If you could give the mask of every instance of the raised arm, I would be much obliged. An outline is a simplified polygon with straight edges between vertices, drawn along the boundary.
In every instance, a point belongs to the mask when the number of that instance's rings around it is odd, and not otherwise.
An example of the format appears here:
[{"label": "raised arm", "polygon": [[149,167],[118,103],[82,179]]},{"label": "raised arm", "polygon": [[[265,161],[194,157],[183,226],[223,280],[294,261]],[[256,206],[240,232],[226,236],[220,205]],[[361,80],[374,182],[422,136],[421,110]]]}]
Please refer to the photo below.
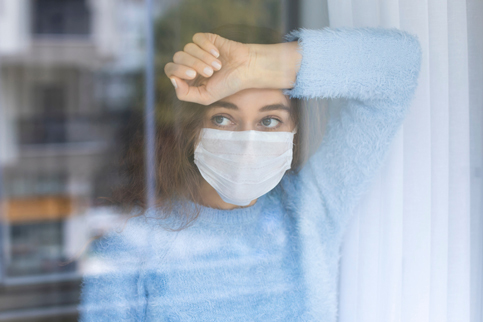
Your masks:
[{"label": "raised arm", "polygon": [[[194,44],[188,44],[183,52],[176,53],[173,63],[166,64],[165,72],[173,82],[179,99],[207,105],[246,88],[270,88],[285,89],[285,93],[295,98],[331,98],[330,117],[322,144],[299,174],[301,184],[316,190],[325,206],[334,231],[341,232],[346,225],[350,212],[383,161],[389,145],[406,114],[417,84],[421,57],[421,49],[416,37],[396,29],[368,28],[327,28],[322,30],[310,30],[302,29],[289,34],[287,43],[268,45],[240,44],[212,34],[196,34],[193,38]],[[188,81],[195,79],[196,75],[203,75],[201,83],[196,86]],[[284,178],[283,184],[290,184],[291,180]],[[214,72],[211,66],[222,66]],[[301,194],[305,190],[295,189]]]},{"label": "raised arm", "polygon": [[294,88],[285,92],[293,97],[302,98],[331,98],[329,109],[330,117],[321,146],[301,171],[299,175],[302,183],[318,190],[325,205],[335,232],[342,232],[347,224],[351,211],[384,160],[388,147],[401,124],[406,114],[416,87],[420,66],[421,50],[417,39],[407,33],[394,29],[361,28],[355,29],[300,30],[289,35],[289,40],[298,39],[303,57]]}]

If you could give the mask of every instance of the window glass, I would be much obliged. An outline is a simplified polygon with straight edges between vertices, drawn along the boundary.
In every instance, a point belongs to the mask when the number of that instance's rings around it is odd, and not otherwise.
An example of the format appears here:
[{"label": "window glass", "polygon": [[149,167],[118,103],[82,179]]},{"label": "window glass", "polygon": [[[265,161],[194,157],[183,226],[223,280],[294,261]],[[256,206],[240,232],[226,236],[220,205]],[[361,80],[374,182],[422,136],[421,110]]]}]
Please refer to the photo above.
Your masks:
[{"label": "window glass", "polygon": [[69,36],[78,35],[89,35],[91,28],[91,12],[86,0],[32,0],[32,31],[34,35],[65,35]]},{"label": "window glass", "polygon": [[305,321],[388,320],[385,316],[457,316],[481,316],[481,306],[468,306],[481,300],[482,244],[481,195],[482,53],[482,0],[448,1],[446,6],[427,6],[422,1],[389,1],[265,0],[0,0],[0,321]]},{"label": "window glass", "polygon": [[[0,320],[37,321],[77,321],[83,275],[105,269],[97,256],[102,237],[115,228],[122,227],[138,201],[137,195],[145,201],[147,191],[144,165],[146,152],[157,147],[148,144],[148,136],[155,137],[164,129],[174,126],[172,105],[174,101],[172,84],[163,71],[164,65],[198,32],[224,31],[227,25],[242,25],[269,28],[281,35],[295,24],[297,19],[293,3],[288,7],[285,1],[218,0],[214,1],[194,0],[155,0],[148,9],[149,1],[135,0],[33,0],[29,1],[1,0],[0,7],[1,32],[13,36],[0,45],[0,197],[1,201],[0,262]],[[146,10],[152,12],[154,43],[151,53],[154,59],[153,71],[155,76],[151,83],[146,78],[146,59],[149,55],[147,20]],[[155,132],[146,130],[145,116],[150,111],[145,98],[154,96]],[[140,193],[130,195],[131,179],[141,182]],[[138,167],[133,175],[132,167]]]}]

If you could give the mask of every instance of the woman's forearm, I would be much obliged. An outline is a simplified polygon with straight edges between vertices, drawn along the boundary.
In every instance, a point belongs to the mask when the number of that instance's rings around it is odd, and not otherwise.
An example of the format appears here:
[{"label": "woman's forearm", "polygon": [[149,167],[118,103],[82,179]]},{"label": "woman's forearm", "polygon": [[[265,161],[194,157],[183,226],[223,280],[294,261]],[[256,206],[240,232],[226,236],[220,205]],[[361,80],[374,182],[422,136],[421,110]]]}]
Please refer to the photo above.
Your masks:
[{"label": "woman's forearm", "polygon": [[420,67],[421,53],[420,45],[415,37],[403,31],[395,29],[371,28],[327,28],[323,30],[308,30],[304,29],[291,33],[292,39],[298,39],[303,52],[303,58],[294,88],[287,93],[293,97],[302,98],[338,98],[355,99],[361,101],[368,101],[368,105],[373,105],[374,100],[392,107],[397,108],[406,105],[413,94],[417,84],[417,79]]},{"label": "woman's forearm", "polygon": [[254,44],[250,44],[251,60],[249,70],[250,75],[249,86],[256,88],[290,89],[294,86],[302,57],[298,42],[294,42],[266,45]]}]

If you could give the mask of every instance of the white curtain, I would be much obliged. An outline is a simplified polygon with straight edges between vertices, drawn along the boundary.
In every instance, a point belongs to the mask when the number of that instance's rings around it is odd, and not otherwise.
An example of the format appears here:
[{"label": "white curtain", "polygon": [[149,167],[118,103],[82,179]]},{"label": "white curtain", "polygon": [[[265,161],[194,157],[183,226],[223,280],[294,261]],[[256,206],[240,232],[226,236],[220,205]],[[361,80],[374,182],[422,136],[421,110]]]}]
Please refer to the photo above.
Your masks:
[{"label": "white curtain", "polygon": [[409,114],[393,143],[387,162],[381,170],[372,187],[358,207],[342,248],[339,322],[427,322],[483,322],[482,307],[483,209],[482,168],[483,130],[483,0],[327,0],[330,27],[395,27],[417,35],[423,48],[423,59],[418,88]]}]

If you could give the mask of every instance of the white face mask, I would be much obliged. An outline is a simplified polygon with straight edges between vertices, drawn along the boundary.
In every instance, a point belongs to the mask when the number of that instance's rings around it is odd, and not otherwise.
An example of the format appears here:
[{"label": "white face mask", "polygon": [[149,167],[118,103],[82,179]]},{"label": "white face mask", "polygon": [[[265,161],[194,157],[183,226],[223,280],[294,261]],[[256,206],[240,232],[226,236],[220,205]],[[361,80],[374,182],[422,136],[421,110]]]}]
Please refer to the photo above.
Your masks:
[{"label": "white face mask", "polygon": [[290,168],[293,155],[293,138],[296,131],[288,132],[240,131],[229,131],[205,128],[201,132],[200,141],[194,152],[194,161],[203,177],[218,193],[223,200],[228,203],[241,206],[247,206],[252,201],[272,190],[280,181],[286,171]]}]

